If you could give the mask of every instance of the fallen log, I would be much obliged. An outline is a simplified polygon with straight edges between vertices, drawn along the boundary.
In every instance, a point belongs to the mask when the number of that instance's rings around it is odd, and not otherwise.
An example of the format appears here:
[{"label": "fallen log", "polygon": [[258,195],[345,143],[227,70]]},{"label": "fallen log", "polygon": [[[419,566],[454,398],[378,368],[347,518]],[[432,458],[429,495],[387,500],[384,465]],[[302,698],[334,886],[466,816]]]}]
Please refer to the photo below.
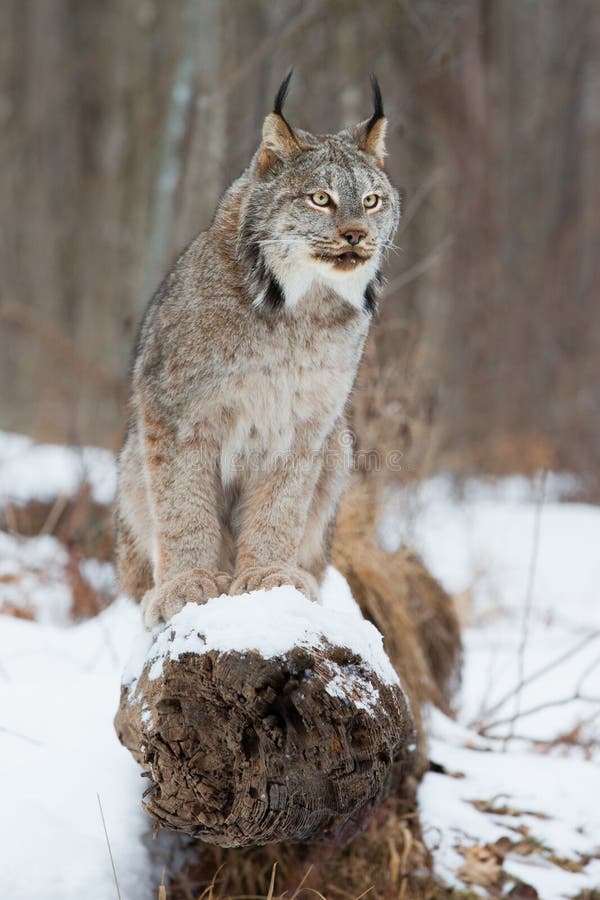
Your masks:
[{"label": "fallen log", "polygon": [[410,703],[382,647],[382,637],[372,624],[364,620],[343,578],[331,569],[323,589],[323,605],[313,604],[290,586],[238,597],[221,596],[201,606],[189,604],[158,632],[144,636],[125,675],[115,725],[120,739],[138,761],[150,781],[142,802],[156,823],[226,848],[289,841],[347,842],[365,825],[374,809],[403,782],[422,772],[423,756]]}]

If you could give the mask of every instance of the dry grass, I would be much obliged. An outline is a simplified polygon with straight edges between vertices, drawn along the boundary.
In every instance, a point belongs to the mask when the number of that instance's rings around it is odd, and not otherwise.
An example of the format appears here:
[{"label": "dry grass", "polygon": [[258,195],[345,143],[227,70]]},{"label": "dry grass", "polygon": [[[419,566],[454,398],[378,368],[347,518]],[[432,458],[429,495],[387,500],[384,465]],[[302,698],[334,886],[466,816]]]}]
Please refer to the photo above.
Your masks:
[{"label": "dry grass", "polygon": [[91,486],[84,481],[73,496],[61,495],[48,501],[37,500],[33,499],[24,504],[7,504],[0,512],[0,528],[7,531],[29,537],[41,535],[53,535],[68,548],[71,548],[82,557],[92,557],[101,561],[111,560],[113,551],[112,512],[111,507],[95,502],[91,495]]},{"label": "dry grass", "polygon": [[209,897],[213,900],[231,900],[243,897],[277,897],[296,898],[320,895],[329,900],[365,896],[387,900],[403,897],[407,900],[445,896],[431,877],[428,853],[421,839],[414,802],[397,796],[382,806],[366,831],[345,848],[314,845],[281,845],[233,850],[198,844],[187,852],[188,861],[184,869],[173,877],[168,892],[169,900],[186,900]]},{"label": "dry grass", "polygon": [[[24,504],[7,504],[0,511],[0,529],[21,537],[51,536],[56,538],[66,551],[66,561],[60,575],[60,581],[69,587],[71,594],[70,618],[75,622],[98,615],[114,598],[113,592],[101,592],[95,589],[83,573],[80,563],[86,558],[93,558],[103,562],[111,560],[113,548],[112,512],[109,506],[95,502],[92,497],[90,484],[84,481],[73,496],[60,495],[47,501],[33,499]],[[17,573],[0,577],[0,587],[3,582],[11,581],[21,589],[21,599],[18,605],[0,600],[0,613],[30,619],[35,618],[35,613],[28,601],[25,585],[28,577],[33,576],[41,585],[48,581],[48,574],[33,563]]]}]

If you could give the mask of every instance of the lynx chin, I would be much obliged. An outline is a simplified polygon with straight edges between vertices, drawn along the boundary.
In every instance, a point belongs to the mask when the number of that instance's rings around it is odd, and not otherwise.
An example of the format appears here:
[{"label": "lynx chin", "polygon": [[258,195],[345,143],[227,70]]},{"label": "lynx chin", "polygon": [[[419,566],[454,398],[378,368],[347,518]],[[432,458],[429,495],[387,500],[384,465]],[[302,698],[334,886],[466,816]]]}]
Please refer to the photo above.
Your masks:
[{"label": "lynx chin", "polygon": [[147,627],[170,617],[189,601],[201,603],[224,592],[235,594],[290,583],[315,601],[328,559],[333,527],[350,460],[344,410],[357,370],[381,284],[380,264],[398,226],[400,200],[384,171],[386,121],[379,86],[372,77],[374,108],[371,118],[336,134],[316,135],[291,127],[282,112],[291,72],[278,90],[273,110],[264,121],[261,143],[247,169],[225,193],[209,230],[198,235],[180,256],[150,302],[141,325],[133,365],[129,428],[120,459],[117,523],[118,572],[123,589],[141,602]]}]

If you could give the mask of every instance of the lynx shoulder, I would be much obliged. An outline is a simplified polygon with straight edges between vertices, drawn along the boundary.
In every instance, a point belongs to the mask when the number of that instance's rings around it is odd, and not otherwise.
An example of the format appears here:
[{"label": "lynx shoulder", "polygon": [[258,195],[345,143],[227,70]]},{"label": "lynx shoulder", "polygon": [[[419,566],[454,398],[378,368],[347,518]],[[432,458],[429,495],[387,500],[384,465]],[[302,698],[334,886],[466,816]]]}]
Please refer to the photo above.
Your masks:
[{"label": "lynx shoulder", "polygon": [[136,347],[132,378],[130,427],[120,458],[118,505],[118,571],[123,588],[141,602],[146,625],[171,617],[187,601],[203,602],[209,597],[290,583],[315,600],[327,561],[332,529],[349,462],[344,410],[358,367],[381,284],[380,265],[399,221],[399,200],[384,171],[385,120],[378,83],[373,79],[374,110],[370,119],[337,134],[318,136],[291,127],[282,113],[289,75],[277,94],[274,109],[264,120],[262,142],[247,169],[225,194],[210,229],[196,238],[178,259],[147,308]]}]

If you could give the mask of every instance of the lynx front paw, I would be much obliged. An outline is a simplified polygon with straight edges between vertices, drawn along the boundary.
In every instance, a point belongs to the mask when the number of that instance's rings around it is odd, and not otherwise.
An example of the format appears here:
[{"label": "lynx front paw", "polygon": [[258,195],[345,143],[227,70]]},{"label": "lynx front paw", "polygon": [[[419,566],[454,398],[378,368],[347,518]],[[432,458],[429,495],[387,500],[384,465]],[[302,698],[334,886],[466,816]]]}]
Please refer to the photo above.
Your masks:
[{"label": "lynx front paw", "polygon": [[316,579],[308,572],[296,566],[274,565],[272,566],[253,566],[244,570],[234,578],[229,589],[230,595],[237,595],[260,589],[265,590],[284,585],[290,585],[296,588],[311,600],[319,601],[319,589]]},{"label": "lynx front paw", "polygon": [[206,570],[198,568],[184,573],[146,592],[141,602],[142,616],[145,627],[150,629],[161,621],[167,621],[178,612],[189,602],[201,604],[212,597],[216,597],[228,592],[231,576],[224,573],[212,573]]}]

